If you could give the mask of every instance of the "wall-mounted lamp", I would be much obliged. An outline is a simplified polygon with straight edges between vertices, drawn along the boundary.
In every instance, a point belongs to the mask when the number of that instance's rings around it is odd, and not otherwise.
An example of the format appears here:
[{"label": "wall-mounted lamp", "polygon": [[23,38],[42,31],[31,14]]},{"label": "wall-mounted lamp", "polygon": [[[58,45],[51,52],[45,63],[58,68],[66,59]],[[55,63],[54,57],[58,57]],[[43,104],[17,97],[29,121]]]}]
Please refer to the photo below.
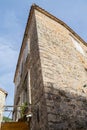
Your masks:
[{"label": "wall-mounted lamp", "polygon": [[31,120],[32,116],[33,116],[31,112],[30,112],[26,115],[27,121]]}]

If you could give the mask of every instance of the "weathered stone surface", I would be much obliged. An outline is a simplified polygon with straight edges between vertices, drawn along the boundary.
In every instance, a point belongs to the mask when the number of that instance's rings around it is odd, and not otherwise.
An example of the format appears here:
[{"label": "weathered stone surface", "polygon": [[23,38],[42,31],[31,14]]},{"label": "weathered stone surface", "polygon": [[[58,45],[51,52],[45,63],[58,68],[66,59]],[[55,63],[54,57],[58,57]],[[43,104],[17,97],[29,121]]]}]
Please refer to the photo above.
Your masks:
[{"label": "weathered stone surface", "polygon": [[83,44],[81,39],[79,38],[68,29],[58,22],[57,22],[49,17],[49,13],[47,16],[43,13],[44,11],[40,12],[41,8],[38,12],[37,8],[33,13],[31,23],[31,25],[28,32],[30,41],[30,60],[27,67],[24,68],[30,69],[30,82],[31,88],[32,106],[31,108],[33,115],[31,122],[31,126],[32,130],[87,130],[87,107],[86,109],[87,103],[87,50],[87,46]]},{"label": "weathered stone surface", "polygon": [[[39,48],[41,63],[43,79],[46,103],[47,107],[48,119],[49,130],[80,130],[78,129],[86,130],[87,128],[87,120],[86,122],[87,111],[86,106],[87,98],[86,94],[87,94],[85,84],[87,83],[87,75],[84,66],[83,62],[85,61],[86,63],[87,59],[85,55],[84,57],[79,51],[77,51],[71,39],[70,32],[61,25],[52,20],[39,12],[35,11],[36,15],[36,19],[38,35]],[[79,43],[86,54],[87,47],[85,47],[79,40]],[[44,17],[44,22],[43,20]]]},{"label": "weathered stone surface", "polygon": [[48,90],[48,94],[47,91],[45,95],[46,100],[48,116],[48,120],[49,124],[51,123],[50,129],[52,129],[52,126],[54,130],[62,130],[60,129],[67,130],[65,129],[71,130],[75,129],[77,130],[81,129],[86,130],[87,124],[87,107],[86,109],[87,103],[87,99],[82,97],[75,94],[71,94],[71,96],[67,93],[70,93],[62,90],[61,90],[56,90],[56,94],[55,95],[55,91],[51,91],[51,94]]}]

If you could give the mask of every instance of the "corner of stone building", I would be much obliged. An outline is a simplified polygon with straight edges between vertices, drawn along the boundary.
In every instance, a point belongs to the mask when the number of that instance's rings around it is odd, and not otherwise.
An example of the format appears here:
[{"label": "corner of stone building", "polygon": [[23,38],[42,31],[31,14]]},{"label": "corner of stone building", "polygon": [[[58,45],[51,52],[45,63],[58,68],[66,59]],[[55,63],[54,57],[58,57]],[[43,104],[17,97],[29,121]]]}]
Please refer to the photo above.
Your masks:
[{"label": "corner of stone building", "polygon": [[31,124],[32,130],[37,130],[42,129],[46,130],[46,129],[48,130],[47,126],[48,128],[47,122],[48,124],[47,117],[47,111],[45,98],[44,93],[43,77],[42,70],[41,61],[39,49],[38,34],[37,21],[35,13],[34,12],[33,17],[34,18],[31,29],[30,42],[30,51],[31,65],[30,69],[31,85],[31,89],[32,105],[32,109],[31,109],[33,114],[32,121],[31,119]]}]

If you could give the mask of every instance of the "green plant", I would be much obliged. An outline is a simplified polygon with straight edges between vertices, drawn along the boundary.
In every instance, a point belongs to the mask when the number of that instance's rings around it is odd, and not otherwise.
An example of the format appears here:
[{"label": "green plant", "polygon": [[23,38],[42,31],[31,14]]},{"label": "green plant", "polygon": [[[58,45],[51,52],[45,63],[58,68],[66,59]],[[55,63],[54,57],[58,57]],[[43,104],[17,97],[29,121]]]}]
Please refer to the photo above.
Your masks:
[{"label": "green plant", "polygon": [[3,118],[3,122],[11,122],[13,120],[11,118],[7,117],[4,116]]},{"label": "green plant", "polygon": [[26,110],[28,105],[27,106],[27,102],[24,102],[20,108],[21,113],[21,117],[24,117],[25,113]]}]

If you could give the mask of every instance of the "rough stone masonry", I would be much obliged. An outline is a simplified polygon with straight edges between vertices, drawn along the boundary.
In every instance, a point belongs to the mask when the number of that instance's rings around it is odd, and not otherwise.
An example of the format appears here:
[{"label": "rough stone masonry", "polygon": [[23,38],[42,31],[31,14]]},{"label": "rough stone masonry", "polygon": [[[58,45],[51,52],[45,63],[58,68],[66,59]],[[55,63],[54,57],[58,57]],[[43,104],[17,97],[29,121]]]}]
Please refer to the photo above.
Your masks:
[{"label": "rough stone masonry", "polygon": [[47,110],[48,126],[50,130],[79,130],[79,129],[83,130],[87,129],[87,78],[87,72],[86,68],[87,60],[87,46],[83,43],[76,37],[69,30],[59,23],[36,10],[35,9],[35,14],[37,27],[38,39],[38,43],[40,56],[42,73],[43,78],[44,92],[46,103]]},{"label": "rough stone masonry", "polygon": [[[24,37],[25,39],[30,39],[30,59],[28,68],[30,68],[30,73],[31,91],[32,109],[33,116],[31,122],[31,126],[32,130],[87,130],[87,46],[84,40],[79,36],[69,27],[63,22],[39,7],[35,5],[33,5],[31,9],[30,14],[26,28],[25,32],[26,34],[26,38]],[[25,41],[22,45],[22,46],[26,44],[26,40]],[[22,47],[22,50],[20,54],[22,55],[23,49]],[[20,61],[21,57],[21,55],[19,59]]]}]

